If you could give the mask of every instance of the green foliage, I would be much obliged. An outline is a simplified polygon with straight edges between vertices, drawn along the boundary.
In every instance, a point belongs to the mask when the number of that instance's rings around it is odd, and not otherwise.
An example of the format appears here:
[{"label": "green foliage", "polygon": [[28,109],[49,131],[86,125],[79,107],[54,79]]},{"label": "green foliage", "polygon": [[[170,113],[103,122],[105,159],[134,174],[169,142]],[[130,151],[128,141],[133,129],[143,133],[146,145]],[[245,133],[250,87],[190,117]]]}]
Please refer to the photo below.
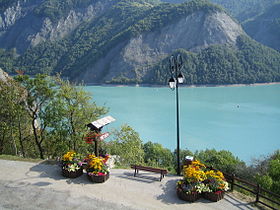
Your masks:
[{"label": "green foliage", "polygon": [[256,182],[260,184],[261,187],[271,191],[277,194],[280,194],[280,150],[277,150],[271,155],[267,157],[262,160],[256,160],[256,162],[252,167],[254,168],[254,172],[253,175],[255,179]]},{"label": "green foliage", "polygon": [[163,147],[161,144],[157,143],[153,143],[149,141],[143,145],[143,148],[145,153],[144,160],[146,164],[150,166],[161,167],[169,167],[169,168],[173,167],[173,158],[172,154],[170,150]]},{"label": "green foliage", "polygon": [[[16,83],[12,80],[8,80],[7,82],[0,81],[0,120],[1,118],[0,125],[0,154],[10,154],[17,155],[21,154],[25,156],[25,151],[19,151],[18,147],[23,147],[24,138],[28,136],[28,132],[21,131],[21,128],[31,128],[25,125],[28,123],[27,117],[28,118],[27,114],[24,111],[22,105],[24,102],[25,91]],[[19,141],[15,140],[19,137]]]},{"label": "green foliage", "polygon": [[140,135],[129,126],[127,125],[123,125],[119,131],[115,130],[113,133],[114,137],[114,139],[108,143],[105,147],[107,151],[108,152],[113,155],[117,155],[120,156],[120,164],[125,166],[129,166],[132,164],[139,164],[143,163],[144,157],[144,152],[143,148],[142,141],[139,136]]},{"label": "green foliage", "polygon": [[108,111],[106,108],[97,106],[94,102],[91,102],[91,98],[89,94],[83,90],[82,86],[77,86],[67,81],[62,81],[59,77],[54,78],[38,74],[33,79],[26,76],[16,76],[15,81],[11,79],[8,83],[0,82],[0,115],[1,119],[0,126],[0,154],[8,154],[21,155],[25,157],[31,157],[35,158],[39,157],[42,159],[46,157],[52,158],[60,156],[67,151],[73,149],[77,151],[90,152],[90,146],[84,142],[83,137],[88,130],[85,125],[90,121],[95,120]]},{"label": "green foliage", "polygon": [[84,91],[83,86],[77,86],[67,81],[62,80],[60,77],[56,77],[56,83],[59,88],[56,96],[51,102],[50,106],[46,107],[46,112],[48,115],[46,119],[48,124],[49,130],[49,134],[48,139],[53,141],[53,144],[50,144],[51,147],[55,146],[55,154],[53,149],[49,149],[50,153],[55,156],[70,150],[71,149],[78,152],[84,152],[90,150],[89,146],[83,141],[81,141],[86,132],[88,131],[85,125],[92,121],[97,120],[101,116],[107,113],[109,111],[104,107],[100,107],[95,104],[95,102],[89,102],[93,99],[88,92]]},{"label": "green foliage", "polygon": [[[220,5],[226,9],[236,18],[241,22],[251,18],[262,13],[264,10],[272,5],[277,2],[279,2],[279,0],[268,0],[262,1],[264,0],[237,0],[239,1],[233,0],[208,0],[211,2]],[[191,0],[162,0],[163,2],[176,3],[180,3],[185,2]]]},{"label": "green foliage", "polygon": [[0,48],[0,68],[9,73],[13,72],[15,69],[14,64],[17,57],[16,49],[7,50]]},{"label": "green foliage", "polygon": [[35,14],[39,16],[46,17],[50,18],[52,22],[57,22],[60,18],[65,17],[68,15],[71,9],[79,7],[84,7],[88,5],[88,4],[92,2],[92,0],[68,0],[64,1],[56,0],[44,0],[41,5],[36,8],[34,12]]},{"label": "green foliage", "polygon": [[[15,51],[0,51],[0,67],[11,72],[16,69],[20,69],[31,75],[38,73],[52,74],[61,73],[61,75],[74,80],[86,70],[92,67],[112,49],[126,43],[130,38],[146,32],[158,30],[166,25],[177,21],[183,17],[197,11],[211,12],[222,11],[222,9],[204,0],[197,0],[186,2],[182,4],[158,4],[157,1],[149,1],[139,0],[135,1],[129,0],[121,0],[113,2],[113,6],[108,8],[99,18],[87,23],[82,24],[69,36],[63,39],[52,42],[50,41],[42,42],[35,47],[28,49],[22,56],[17,57]],[[183,72],[186,77],[186,82],[191,85],[212,84],[260,83],[267,82],[275,82],[280,81],[280,53],[272,50],[263,46],[243,35],[238,38],[236,46],[213,45],[196,53],[191,53],[181,49],[173,52],[173,54],[180,52],[185,60]],[[110,64],[100,72],[97,67],[92,73],[96,81],[118,84],[131,84],[135,83],[158,84],[165,84],[169,77],[168,60],[168,56],[157,64],[149,67],[148,74],[141,80],[137,78],[137,73],[137,69],[131,69],[131,75],[136,75],[134,78],[123,74],[117,75],[114,78],[104,81],[110,68]],[[41,12],[48,8],[52,8],[58,3],[53,12],[55,17],[61,17],[54,12],[66,14],[71,7],[89,5],[88,1],[74,0],[64,1],[52,0],[47,0],[39,7]],[[276,18],[274,21],[277,25],[280,21]]]},{"label": "green foliage", "polygon": [[[191,53],[181,49],[180,49],[172,53],[176,55],[179,53],[182,55],[184,62],[184,66],[182,70],[186,78],[186,83],[190,85],[211,84],[215,85],[218,84],[254,83],[273,82],[280,81],[280,53],[279,53],[252,40],[246,36],[240,36],[237,40],[237,49],[219,45],[213,45],[197,53]],[[168,61],[169,63],[169,56],[160,63],[153,67],[151,74],[144,82],[148,83],[157,81],[161,84],[166,84],[167,79],[170,77]]]},{"label": "green foliage", "polygon": [[275,4],[271,6],[261,14],[251,19],[250,19],[242,24],[246,32],[252,37],[256,40],[270,47],[279,51],[280,51],[280,43],[279,39],[280,35],[280,2],[277,4]]},{"label": "green foliage", "polygon": [[[220,8],[215,7],[208,2],[202,0],[194,1],[178,6],[173,6],[166,4],[158,4],[154,0],[149,2],[140,0],[136,1],[125,1],[123,0],[118,2],[111,8],[97,19],[92,22],[81,25],[70,37],[54,42],[47,41],[27,50],[25,54],[18,59],[15,65],[31,74],[42,72],[47,73],[62,72],[62,76],[67,76],[71,78],[76,78],[79,74],[97,61],[115,46],[129,39],[130,37],[135,36],[144,32],[156,30],[185,16],[199,10],[207,12],[220,10]],[[106,70],[96,77],[102,79],[106,74]],[[124,78],[115,78],[116,82],[122,82]]]},{"label": "green foliage", "polygon": [[49,78],[45,75],[37,74],[34,78],[30,79],[29,76],[23,75],[19,75],[14,79],[20,83],[27,93],[26,96],[24,105],[30,119],[35,142],[41,159],[44,159],[44,150],[42,144],[46,136],[46,130],[48,123],[47,117],[48,113],[47,111],[52,99],[55,95],[55,91],[54,89],[55,83]]},{"label": "green foliage", "polygon": [[229,151],[221,150],[222,151],[217,151],[214,149],[208,149],[204,151],[195,152],[195,158],[199,160],[208,166],[211,166],[226,173],[239,175],[239,171],[238,170],[240,166],[246,167],[245,166],[245,162],[241,161],[236,157]]}]

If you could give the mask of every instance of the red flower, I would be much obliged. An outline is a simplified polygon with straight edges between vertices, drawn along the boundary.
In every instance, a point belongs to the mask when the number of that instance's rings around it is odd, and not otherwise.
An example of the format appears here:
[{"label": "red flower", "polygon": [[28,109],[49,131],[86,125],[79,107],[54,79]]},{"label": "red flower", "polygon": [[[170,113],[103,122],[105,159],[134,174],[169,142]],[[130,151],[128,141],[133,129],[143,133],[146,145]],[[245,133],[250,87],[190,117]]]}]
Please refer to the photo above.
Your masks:
[{"label": "red flower", "polygon": [[101,172],[98,172],[98,176],[104,176],[107,175]]}]

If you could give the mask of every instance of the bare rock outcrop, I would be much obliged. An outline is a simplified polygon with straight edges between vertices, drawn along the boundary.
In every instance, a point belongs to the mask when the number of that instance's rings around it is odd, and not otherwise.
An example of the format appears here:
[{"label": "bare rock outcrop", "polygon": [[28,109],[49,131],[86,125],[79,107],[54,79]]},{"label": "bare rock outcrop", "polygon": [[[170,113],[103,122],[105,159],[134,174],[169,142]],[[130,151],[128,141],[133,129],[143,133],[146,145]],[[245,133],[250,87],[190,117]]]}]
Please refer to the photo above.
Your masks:
[{"label": "bare rock outcrop", "polygon": [[31,0],[29,1],[19,1],[16,5],[6,9],[3,14],[0,14],[0,48],[16,48],[18,53],[22,54],[27,48],[35,46],[44,41],[49,40],[53,41],[61,39],[73,32],[79,25],[87,21],[90,21],[102,14],[107,9],[113,4],[110,0],[96,1],[92,1],[92,3],[82,8],[72,8],[67,15],[54,22],[50,18],[41,16],[35,13],[34,10],[44,0]]},{"label": "bare rock outcrop", "polygon": [[[235,46],[237,37],[245,33],[244,32],[240,25],[224,12],[218,12],[206,13],[202,11],[198,11],[191,14],[174,23],[168,25],[156,31],[145,33],[126,41],[124,41],[113,48],[102,58],[98,60],[95,64],[87,69],[78,79],[83,80],[88,83],[92,82],[104,82],[109,81],[118,76],[123,75],[128,78],[134,78],[141,80],[146,74],[150,66],[155,64],[178,48],[184,49],[195,52],[214,44],[221,44]],[[102,81],[99,80],[104,76],[104,72],[108,72]]]}]

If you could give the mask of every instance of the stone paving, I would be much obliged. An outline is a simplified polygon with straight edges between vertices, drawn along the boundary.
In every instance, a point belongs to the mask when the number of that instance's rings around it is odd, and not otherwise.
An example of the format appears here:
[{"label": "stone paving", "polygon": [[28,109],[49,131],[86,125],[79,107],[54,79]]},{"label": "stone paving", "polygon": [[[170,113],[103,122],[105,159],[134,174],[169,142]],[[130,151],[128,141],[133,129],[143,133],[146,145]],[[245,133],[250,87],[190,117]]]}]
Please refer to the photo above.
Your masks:
[{"label": "stone paving", "polygon": [[14,161],[0,160],[0,209],[101,209],[176,209],[222,209],[255,209],[251,205],[234,197],[232,194],[228,193],[223,200],[216,202],[211,202],[201,198],[197,201],[193,203],[186,202],[178,199],[175,191],[176,181],[181,177],[168,175],[159,183],[159,174],[148,173],[140,171],[138,177],[133,176],[134,171],[127,169],[112,169],[109,180],[101,184],[94,184],[88,180],[86,174],[74,179],[68,179],[61,176],[60,168],[56,165],[51,165],[40,163],[35,163]]}]

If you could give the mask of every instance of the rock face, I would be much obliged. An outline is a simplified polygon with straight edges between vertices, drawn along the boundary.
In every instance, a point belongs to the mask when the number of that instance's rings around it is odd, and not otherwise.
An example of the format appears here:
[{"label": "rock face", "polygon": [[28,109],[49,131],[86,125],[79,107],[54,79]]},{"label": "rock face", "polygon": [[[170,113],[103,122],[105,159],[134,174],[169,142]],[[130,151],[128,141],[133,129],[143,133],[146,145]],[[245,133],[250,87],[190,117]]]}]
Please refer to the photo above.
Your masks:
[{"label": "rock face", "polygon": [[251,20],[244,23],[243,26],[246,32],[253,38],[257,41],[261,43],[277,50],[280,51],[280,3],[274,5],[270,8],[266,10],[263,14]]},{"label": "rock face", "polygon": [[2,81],[6,83],[7,82],[11,79],[7,73],[0,68],[0,81]]},{"label": "rock face", "polygon": [[[235,45],[237,37],[244,33],[240,25],[233,21],[228,15],[223,12],[206,13],[199,11],[185,17],[176,23],[170,24],[158,30],[139,35],[139,36],[123,42],[113,48],[102,58],[92,66],[87,69],[78,79],[87,82],[105,82],[122,75],[128,78],[135,78],[139,80],[145,77],[150,66],[158,62],[178,48],[181,48],[192,51],[197,51],[201,49],[206,48],[210,45],[216,44]],[[104,72],[108,72],[107,73],[104,78]]]},{"label": "rock face", "polygon": [[18,53],[22,54],[29,46],[33,47],[42,42],[46,40],[57,40],[63,38],[68,35],[74,30],[82,23],[92,20],[102,14],[106,9],[112,5],[112,2],[109,0],[101,1],[92,1],[92,3],[87,6],[83,8],[74,8],[69,12],[67,16],[62,18],[58,22],[53,22],[47,17],[41,17],[35,14],[34,9],[44,0],[32,0],[28,1],[18,1],[17,5],[7,8],[3,14],[0,14],[0,48],[10,48],[15,47]]}]

